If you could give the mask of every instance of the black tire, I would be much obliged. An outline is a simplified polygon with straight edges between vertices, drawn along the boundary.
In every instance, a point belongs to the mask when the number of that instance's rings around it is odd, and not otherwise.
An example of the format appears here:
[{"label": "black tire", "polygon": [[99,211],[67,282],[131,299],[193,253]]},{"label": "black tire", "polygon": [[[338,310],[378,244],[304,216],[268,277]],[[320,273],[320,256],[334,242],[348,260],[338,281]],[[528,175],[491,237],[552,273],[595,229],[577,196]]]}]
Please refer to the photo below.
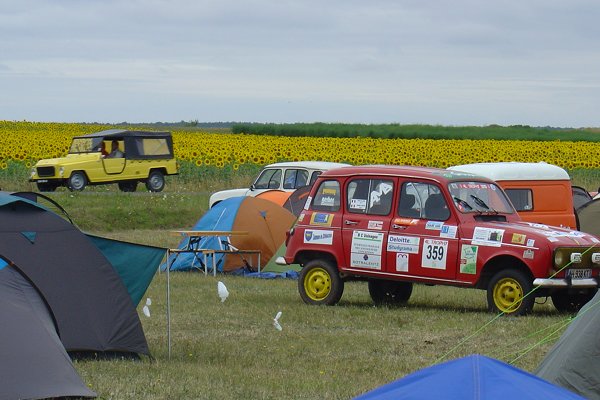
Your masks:
[{"label": "black tire", "polygon": [[128,181],[118,182],[118,186],[121,191],[126,192],[135,192],[137,188],[138,182],[138,181],[133,180],[135,181]]},{"label": "black tire", "polygon": [[298,287],[301,298],[306,304],[315,305],[334,305],[338,303],[343,293],[344,287],[344,282],[341,278],[337,269],[328,262],[320,259],[310,261],[302,268],[298,282]]},{"label": "black tire", "polygon": [[72,191],[83,191],[86,186],[88,182],[87,178],[84,172],[80,171],[76,171],[71,174],[71,175],[68,180],[67,183],[68,188]]},{"label": "black tire", "polygon": [[393,306],[405,305],[410,298],[413,288],[413,284],[409,282],[403,282],[387,280],[370,279],[368,282],[369,293],[375,305],[380,306],[382,305]]},{"label": "black tire", "polygon": [[160,192],[164,189],[165,181],[163,173],[155,170],[151,172],[146,182],[146,187],[149,191],[154,192]]},{"label": "black tire", "polygon": [[38,182],[36,183],[37,185],[38,191],[43,192],[54,192],[57,188],[58,185],[55,183],[50,183],[52,182],[44,183]]},{"label": "black tire", "polygon": [[596,293],[597,289],[592,289],[586,291],[575,293],[571,293],[567,290],[563,290],[555,292],[551,294],[552,301],[556,309],[560,312],[571,313],[575,313],[579,311],[583,306],[593,298]]},{"label": "black tire", "polygon": [[491,312],[498,313],[503,313],[507,315],[526,315],[531,311],[535,302],[535,297],[530,293],[533,288],[533,281],[524,273],[518,270],[512,269],[508,269],[499,271],[493,276],[488,285],[487,294],[488,308]]}]

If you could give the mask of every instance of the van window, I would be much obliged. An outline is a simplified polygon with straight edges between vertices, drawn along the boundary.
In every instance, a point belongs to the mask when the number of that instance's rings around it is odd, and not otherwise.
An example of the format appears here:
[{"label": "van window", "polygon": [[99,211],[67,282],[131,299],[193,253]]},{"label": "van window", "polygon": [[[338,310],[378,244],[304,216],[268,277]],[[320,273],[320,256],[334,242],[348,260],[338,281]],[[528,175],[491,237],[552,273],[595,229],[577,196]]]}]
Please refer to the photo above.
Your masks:
[{"label": "van window", "polygon": [[533,210],[533,197],[531,189],[506,189],[505,192],[508,196],[513,205],[517,211],[529,211]]},{"label": "van window", "polygon": [[340,196],[341,194],[339,182],[335,180],[327,180],[322,182],[321,182],[312,202],[311,210],[324,211],[338,211],[340,207]]},{"label": "van window", "polygon": [[393,181],[389,180],[373,179],[355,179],[348,184],[347,191],[347,206],[348,212],[373,215],[388,215],[391,210],[393,199]]}]

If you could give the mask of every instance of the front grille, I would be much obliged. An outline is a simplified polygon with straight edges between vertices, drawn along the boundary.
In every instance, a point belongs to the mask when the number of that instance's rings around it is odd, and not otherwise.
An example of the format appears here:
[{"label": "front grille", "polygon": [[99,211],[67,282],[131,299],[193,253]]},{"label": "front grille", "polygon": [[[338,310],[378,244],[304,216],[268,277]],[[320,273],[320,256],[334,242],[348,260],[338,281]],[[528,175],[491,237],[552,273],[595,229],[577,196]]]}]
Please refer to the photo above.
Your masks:
[{"label": "front grille", "polygon": [[[554,254],[554,263],[556,269],[561,269],[567,266],[567,267],[575,269],[588,268],[598,268],[600,265],[597,260],[600,253],[600,248],[592,246],[588,248],[582,247],[563,247],[555,249]],[[580,261],[571,260],[572,253],[576,253],[580,255]]]},{"label": "front grille", "polygon": [[37,173],[39,177],[51,177],[55,175],[55,167],[51,166],[47,166],[43,167],[37,167]]}]

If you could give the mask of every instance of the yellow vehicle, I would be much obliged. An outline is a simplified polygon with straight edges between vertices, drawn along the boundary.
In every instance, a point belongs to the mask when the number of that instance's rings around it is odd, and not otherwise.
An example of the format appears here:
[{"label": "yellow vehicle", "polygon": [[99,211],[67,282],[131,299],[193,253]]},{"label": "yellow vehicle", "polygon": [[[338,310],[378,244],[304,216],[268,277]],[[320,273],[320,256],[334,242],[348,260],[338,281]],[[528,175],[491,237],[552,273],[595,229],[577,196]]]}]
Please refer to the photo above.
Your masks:
[{"label": "yellow vehicle", "polygon": [[88,185],[117,183],[121,191],[130,192],[135,191],[139,182],[144,182],[148,191],[161,192],[165,185],[165,176],[178,174],[177,164],[173,154],[173,144],[170,132],[128,131],[130,130],[111,129],[83,136],[74,137],[67,157],[39,160],[32,169],[29,181],[36,183],[40,191],[53,191],[60,186],[65,186],[74,191],[81,191]]}]

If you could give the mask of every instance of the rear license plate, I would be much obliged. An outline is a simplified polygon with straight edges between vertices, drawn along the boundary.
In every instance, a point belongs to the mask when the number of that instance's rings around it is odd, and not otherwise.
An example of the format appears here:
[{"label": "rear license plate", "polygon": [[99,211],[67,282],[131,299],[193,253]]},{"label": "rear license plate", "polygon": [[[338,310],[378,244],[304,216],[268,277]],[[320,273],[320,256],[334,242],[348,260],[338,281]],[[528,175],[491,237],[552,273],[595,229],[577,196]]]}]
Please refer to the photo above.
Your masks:
[{"label": "rear license plate", "polygon": [[43,183],[47,183],[49,181],[46,179],[40,179],[35,182]]},{"label": "rear license plate", "polygon": [[582,279],[591,278],[592,276],[592,270],[590,269],[570,269],[566,271],[566,276],[567,278],[576,279]]}]

